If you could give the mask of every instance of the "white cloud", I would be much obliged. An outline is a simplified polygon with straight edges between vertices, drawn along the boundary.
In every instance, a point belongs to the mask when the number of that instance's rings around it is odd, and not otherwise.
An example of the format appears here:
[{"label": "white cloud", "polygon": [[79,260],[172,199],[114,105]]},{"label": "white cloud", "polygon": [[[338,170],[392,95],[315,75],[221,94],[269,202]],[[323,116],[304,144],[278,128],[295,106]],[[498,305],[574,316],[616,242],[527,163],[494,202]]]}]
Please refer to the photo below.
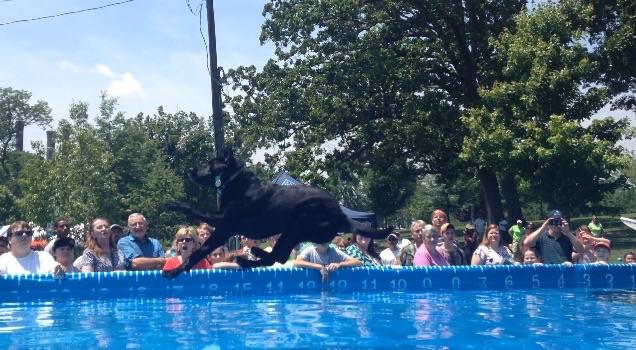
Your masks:
[{"label": "white cloud", "polygon": [[100,74],[101,74],[105,76],[112,77],[115,75],[109,67],[105,65],[101,64],[96,64],[96,71]]},{"label": "white cloud", "polygon": [[136,93],[143,97],[145,96],[142,90],[141,83],[135,79],[131,73],[127,72],[120,76],[121,78],[117,80],[111,82],[107,89],[109,95],[116,97],[118,97],[135,94]]},{"label": "white cloud", "polygon": [[69,62],[65,61],[61,61],[58,66],[59,66],[60,69],[65,70],[69,70],[76,73],[80,72],[81,70],[79,67]]}]

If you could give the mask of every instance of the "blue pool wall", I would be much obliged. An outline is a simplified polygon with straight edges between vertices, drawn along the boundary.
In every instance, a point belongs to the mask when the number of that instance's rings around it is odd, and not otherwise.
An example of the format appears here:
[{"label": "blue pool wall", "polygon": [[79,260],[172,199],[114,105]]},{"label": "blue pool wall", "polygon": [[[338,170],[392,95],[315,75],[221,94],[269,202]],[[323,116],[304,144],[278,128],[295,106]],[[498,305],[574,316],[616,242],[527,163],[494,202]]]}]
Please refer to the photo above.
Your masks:
[{"label": "blue pool wall", "polygon": [[367,268],[361,267],[336,270],[329,276],[329,280],[323,283],[319,271],[311,269],[291,268],[272,268],[195,270],[182,274],[174,280],[163,278],[160,271],[128,271],[89,273],[70,273],[60,280],[50,274],[0,276],[0,301],[51,300],[73,298],[166,297],[210,295],[263,295],[312,293],[326,291],[339,293],[362,292],[401,292],[511,290],[552,289],[604,289],[636,291],[636,265],[619,264],[605,265],[588,264],[571,266],[557,265],[528,265],[516,266],[508,265],[440,267]]}]

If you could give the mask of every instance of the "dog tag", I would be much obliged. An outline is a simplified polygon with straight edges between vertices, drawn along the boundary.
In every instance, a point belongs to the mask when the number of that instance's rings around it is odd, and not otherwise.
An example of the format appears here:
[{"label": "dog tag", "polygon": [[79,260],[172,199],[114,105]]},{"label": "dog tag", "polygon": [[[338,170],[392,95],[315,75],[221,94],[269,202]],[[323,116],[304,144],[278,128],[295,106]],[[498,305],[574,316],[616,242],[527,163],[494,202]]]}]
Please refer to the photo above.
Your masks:
[{"label": "dog tag", "polygon": [[220,176],[216,176],[215,179],[215,187],[221,187],[221,178]]}]

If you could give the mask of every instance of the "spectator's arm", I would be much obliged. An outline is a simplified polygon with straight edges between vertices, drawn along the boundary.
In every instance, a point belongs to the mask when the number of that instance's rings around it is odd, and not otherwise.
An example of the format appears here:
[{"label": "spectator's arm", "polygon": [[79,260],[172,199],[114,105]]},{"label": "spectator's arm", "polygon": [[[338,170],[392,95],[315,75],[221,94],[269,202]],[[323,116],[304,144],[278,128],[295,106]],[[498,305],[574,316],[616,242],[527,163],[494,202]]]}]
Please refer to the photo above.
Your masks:
[{"label": "spectator's arm", "polygon": [[294,266],[314,269],[321,270],[323,267],[323,265],[306,261],[302,255],[298,255],[294,261]]},{"label": "spectator's arm", "polygon": [[564,235],[568,238],[573,246],[573,250],[576,252],[583,252],[584,248],[582,244],[571,232],[569,228],[569,224],[567,221],[563,221],[562,224],[562,228],[561,230]]},{"label": "spectator's arm", "polygon": [[345,261],[339,263],[339,267],[349,267],[362,266],[362,262],[361,261],[357,259],[352,257],[348,257]]},{"label": "spectator's arm", "polygon": [[471,259],[471,265],[483,265],[484,261],[485,260],[481,258],[480,254],[476,251],[473,255]]},{"label": "spectator's arm", "polygon": [[133,270],[161,270],[166,262],[166,258],[161,257],[153,258],[142,257],[138,257],[131,260],[130,268]]},{"label": "spectator's arm", "polygon": [[530,234],[524,239],[523,244],[528,246],[529,247],[534,247],[541,233],[546,229],[550,219],[547,219],[538,229]]}]

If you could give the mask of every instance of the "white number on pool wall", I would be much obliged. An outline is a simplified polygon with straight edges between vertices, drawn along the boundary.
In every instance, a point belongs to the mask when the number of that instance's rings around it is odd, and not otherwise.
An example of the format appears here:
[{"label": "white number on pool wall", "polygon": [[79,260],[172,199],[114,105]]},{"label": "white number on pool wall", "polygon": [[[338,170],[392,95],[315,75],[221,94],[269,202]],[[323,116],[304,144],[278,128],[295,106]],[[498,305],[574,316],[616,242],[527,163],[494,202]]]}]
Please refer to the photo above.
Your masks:
[{"label": "white number on pool wall", "polygon": [[432,280],[429,278],[424,278],[422,282],[423,283],[423,287],[426,288],[431,288],[432,286]]},{"label": "white number on pool wall", "polygon": [[534,289],[540,288],[541,284],[541,282],[538,274],[533,274],[532,277],[532,285]]},{"label": "white number on pool wall", "polygon": [[591,286],[591,282],[590,275],[586,273],[582,276],[583,278],[583,285],[585,288],[589,288]]},{"label": "white number on pool wall", "polygon": [[487,287],[487,277],[483,276],[484,277],[478,277],[478,278],[481,282],[481,288],[486,289]]},{"label": "white number on pool wall", "polygon": [[396,284],[396,280],[394,279],[392,280],[391,281],[391,285],[393,289],[402,290],[406,289],[407,285],[407,284],[406,280],[402,279],[399,279]]},{"label": "white number on pool wall", "polygon": [[[277,284],[277,291],[279,292],[283,291],[283,289],[284,285],[282,281]],[[272,282],[270,281],[266,286],[268,290],[268,292],[274,292]]]},{"label": "white number on pool wall", "polygon": [[375,290],[377,286],[377,284],[376,279],[372,279],[369,283],[365,278],[362,282],[362,289],[365,290],[369,289],[370,290]]},{"label": "white number on pool wall", "polygon": [[633,275],[631,275],[632,289],[636,289],[636,283],[635,276]]},{"label": "white number on pool wall", "polygon": [[513,281],[513,277],[511,275],[507,275],[505,279],[505,285],[506,289],[510,289],[513,288],[514,284]]},{"label": "white number on pool wall", "polygon": [[316,285],[317,284],[313,281],[311,280],[305,282],[301,281],[298,285],[299,288],[302,289],[306,286],[306,289],[315,289]]},{"label": "white number on pool wall", "polygon": [[557,282],[558,289],[559,288],[564,288],[565,284],[564,276],[565,275],[561,274]]},{"label": "white number on pool wall", "polygon": [[607,283],[608,281],[609,288],[613,288],[613,275],[611,274],[606,274],[605,279],[606,277]]},{"label": "white number on pool wall", "polygon": [[461,288],[461,282],[460,278],[456,277],[453,277],[451,281],[452,283],[452,288],[456,290]]}]

